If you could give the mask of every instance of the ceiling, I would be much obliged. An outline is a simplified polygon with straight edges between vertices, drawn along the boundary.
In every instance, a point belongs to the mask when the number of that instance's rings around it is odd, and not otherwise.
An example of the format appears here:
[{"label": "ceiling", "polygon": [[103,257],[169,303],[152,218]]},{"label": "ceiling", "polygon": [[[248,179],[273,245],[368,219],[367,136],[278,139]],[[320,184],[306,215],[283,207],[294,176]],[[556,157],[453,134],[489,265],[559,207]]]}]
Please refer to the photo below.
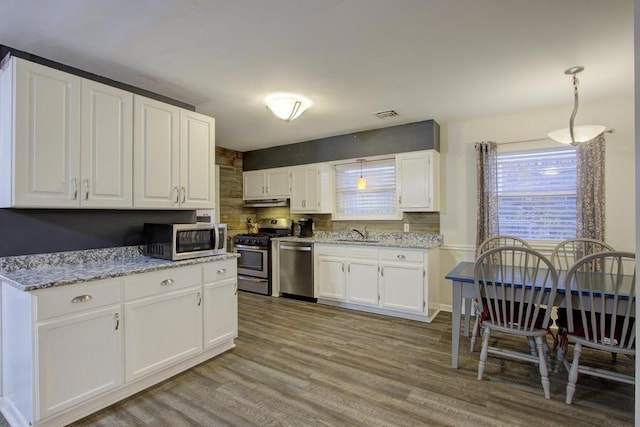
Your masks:
[{"label": "ceiling", "polygon": [[[563,71],[574,64],[586,66],[580,77],[581,102],[634,91],[633,0],[519,0],[107,0],[0,0],[0,44],[15,48],[195,105],[197,111],[216,117],[216,145],[243,151],[431,119],[444,124],[463,120],[567,105],[567,117],[573,104],[571,79]],[[314,105],[299,118],[288,123],[275,118],[264,106],[264,97],[273,92],[295,92],[310,98]],[[381,120],[371,113],[394,109],[400,115]]]}]

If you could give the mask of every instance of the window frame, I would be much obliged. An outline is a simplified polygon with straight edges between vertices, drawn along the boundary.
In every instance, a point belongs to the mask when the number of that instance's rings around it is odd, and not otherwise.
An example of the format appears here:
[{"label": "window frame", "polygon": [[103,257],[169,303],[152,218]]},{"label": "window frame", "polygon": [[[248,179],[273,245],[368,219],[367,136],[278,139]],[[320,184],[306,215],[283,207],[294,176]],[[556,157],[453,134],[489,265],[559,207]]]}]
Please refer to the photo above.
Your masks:
[{"label": "window frame", "polygon": [[[564,152],[572,150],[575,152],[575,147],[569,146],[560,146],[556,143],[550,141],[547,143],[539,144],[528,144],[525,146],[519,143],[517,147],[510,147],[506,148],[500,147],[498,149],[497,169],[499,170],[500,157],[505,155],[524,154],[532,154],[553,151]],[[504,230],[500,223],[500,199],[501,197],[500,190],[497,191],[498,202],[499,234],[509,234],[523,238],[532,243],[537,247],[552,247],[559,242],[563,240],[576,237],[576,228],[574,227],[571,234],[561,238],[545,238],[539,235],[532,237],[510,231]],[[562,194],[577,195],[577,185],[572,192],[563,191]],[[547,196],[549,193],[542,190],[535,196]],[[572,208],[576,209],[576,205]]]},{"label": "window frame", "polygon": [[[332,163],[331,171],[332,175],[332,182],[334,183],[333,194],[333,206],[331,218],[332,221],[397,221],[403,219],[403,212],[399,210],[397,195],[397,177],[395,174],[396,169],[395,154],[383,155],[359,158],[341,160]],[[354,166],[353,170],[360,172],[360,160],[364,160],[365,170],[367,162],[371,162],[384,160],[388,160],[394,169],[393,196],[392,194],[393,206],[393,212],[385,215],[369,215],[365,214],[349,215],[341,214],[338,210],[339,205],[338,200],[339,194],[344,192],[338,188],[337,167],[341,167],[346,165],[353,164]],[[367,178],[366,173],[363,173],[364,177]],[[355,190],[357,191],[368,191],[366,190]]]}]

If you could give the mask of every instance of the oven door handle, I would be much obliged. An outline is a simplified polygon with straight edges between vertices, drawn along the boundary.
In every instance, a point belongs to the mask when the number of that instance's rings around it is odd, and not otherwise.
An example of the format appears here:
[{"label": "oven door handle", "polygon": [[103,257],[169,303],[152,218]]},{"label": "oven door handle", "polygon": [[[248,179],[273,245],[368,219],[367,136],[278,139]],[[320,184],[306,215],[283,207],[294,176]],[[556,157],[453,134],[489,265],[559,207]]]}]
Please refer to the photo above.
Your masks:
[{"label": "oven door handle", "polygon": [[259,246],[241,245],[235,245],[235,248],[243,249],[262,250],[268,250],[268,247],[263,246]]}]

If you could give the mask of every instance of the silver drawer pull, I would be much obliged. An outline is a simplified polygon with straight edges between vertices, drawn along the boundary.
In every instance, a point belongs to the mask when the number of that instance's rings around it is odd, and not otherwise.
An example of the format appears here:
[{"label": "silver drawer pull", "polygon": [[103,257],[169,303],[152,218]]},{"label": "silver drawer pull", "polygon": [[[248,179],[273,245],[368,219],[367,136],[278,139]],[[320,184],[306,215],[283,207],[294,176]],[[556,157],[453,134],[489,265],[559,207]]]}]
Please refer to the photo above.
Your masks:
[{"label": "silver drawer pull", "polygon": [[220,268],[222,269],[217,270],[217,274],[224,274],[226,273],[226,269],[224,268]]},{"label": "silver drawer pull", "polygon": [[175,282],[174,281],[173,279],[166,279],[162,281],[161,281],[160,285],[162,286],[166,286],[171,285]]},{"label": "silver drawer pull", "polygon": [[93,298],[89,295],[79,295],[81,296],[77,296],[71,300],[71,303],[79,303],[86,302],[92,299]]},{"label": "silver drawer pull", "polygon": [[406,257],[406,256],[401,254],[396,256],[398,257],[396,258],[401,259],[405,259]]}]

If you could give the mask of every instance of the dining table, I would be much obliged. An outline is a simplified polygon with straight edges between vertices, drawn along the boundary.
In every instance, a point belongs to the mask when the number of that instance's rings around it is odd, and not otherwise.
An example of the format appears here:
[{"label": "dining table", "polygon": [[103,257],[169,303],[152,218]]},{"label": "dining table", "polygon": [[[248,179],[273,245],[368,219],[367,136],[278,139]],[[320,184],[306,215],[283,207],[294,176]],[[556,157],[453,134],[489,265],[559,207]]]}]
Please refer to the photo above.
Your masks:
[{"label": "dining table", "polygon": [[[476,291],[474,274],[475,262],[462,261],[457,266],[444,277],[452,282],[452,338],[451,340],[452,368],[458,369],[461,321],[462,321],[462,307],[464,302],[465,313],[464,336],[468,338],[470,331],[470,323],[472,307],[472,302],[476,295]],[[565,307],[567,301],[565,285],[566,270],[558,270],[558,283],[556,297],[550,304],[559,307]],[[610,295],[606,285],[603,285],[602,295],[607,299]],[[578,298],[578,292],[573,288],[570,293],[572,300]],[[634,283],[635,276],[624,276],[628,283]],[[605,312],[609,312],[612,308],[611,304],[606,304]],[[635,294],[631,299],[635,305]],[[578,306],[574,301],[573,306]],[[521,284],[513,284],[517,286],[521,286]]]}]

